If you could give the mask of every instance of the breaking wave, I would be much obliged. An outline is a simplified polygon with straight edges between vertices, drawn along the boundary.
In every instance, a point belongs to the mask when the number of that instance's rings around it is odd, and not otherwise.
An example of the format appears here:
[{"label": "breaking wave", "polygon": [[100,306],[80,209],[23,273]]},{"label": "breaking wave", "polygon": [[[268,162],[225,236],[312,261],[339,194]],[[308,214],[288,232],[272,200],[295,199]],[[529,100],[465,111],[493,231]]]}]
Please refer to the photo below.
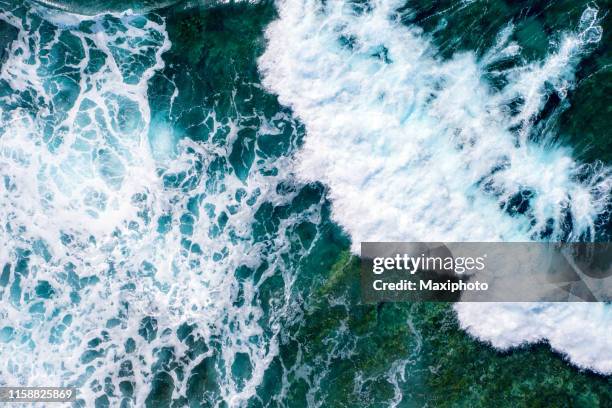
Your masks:
[{"label": "breaking wave", "polygon": [[[563,100],[573,85],[574,71],[581,57],[602,38],[596,7],[587,7],[577,25],[560,34],[543,60],[529,61],[522,57],[520,46],[510,40],[513,27],[511,22],[500,32],[494,46],[480,57],[473,52],[458,52],[446,61],[437,56],[436,48],[421,28],[403,25],[399,9],[404,2],[383,0],[368,3],[341,1],[286,0],[279,4],[279,18],[266,29],[268,47],[259,62],[264,84],[305,123],[307,136],[298,157],[298,175],[305,181],[321,180],[329,186],[334,219],[351,235],[355,254],[361,241],[464,241],[593,240],[601,238],[609,215],[612,184],[612,171],[601,163],[582,164],[573,159],[571,150],[558,144],[555,123],[560,107],[545,115],[544,110],[552,96]],[[468,332],[501,348],[547,339],[552,347],[566,354],[575,364],[605,373],[612,372],[612,338],[607,334],[612,313],[609,306],[561,304],[514,305],[496,304],[459,304],[455,307],[463,326]]]}]

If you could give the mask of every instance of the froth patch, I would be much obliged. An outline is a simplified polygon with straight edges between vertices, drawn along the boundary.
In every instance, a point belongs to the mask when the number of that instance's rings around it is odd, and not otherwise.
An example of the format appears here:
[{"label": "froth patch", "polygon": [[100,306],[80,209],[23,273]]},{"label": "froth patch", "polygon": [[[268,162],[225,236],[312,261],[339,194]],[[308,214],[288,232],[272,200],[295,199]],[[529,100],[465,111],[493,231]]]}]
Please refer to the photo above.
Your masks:
[{"label": "froth patch", "polygon": [[500,349],[506,349],[530,343],[545,341],[554,349],[568,356],[572,363],[582,368],[587,368],[605,374],[612,374],[612,357],[610,351],[612,347],[612,314],[609,307],[603,304],[518,303],[483,304],[467,303],[457,303],[455,306],[462,328],[472,335]]},{"label": "froth patch", "polygon": [[[499,35],[497,44],[480,60],[471,52],[458,53],[448,60],[439,60],[429,39],[419,28],[402,26],[395,12],[401,1],[380,1],[365,11],[346,1],[321,3],[316,1],[288,0],[279,5],[279,19],[270,24],[266,32],[268,47],[259,62],[264,84],[306,124],[307,138],[298,158],[299,176],[305,180],[321,180],[330,187],[334,219],[351,235],[355,254],[361,241],[507,241],[592,239],[610,201],[612,183],[611,170],[601,165],[585,166],[573,160],[571,151],[551,143],[555,136],[534,123],[552,92],[564,99],[574,80],[574,67],[595,37],[597,11],[588,7],[576,30],[567,29],[544,60],[525,63],[507,70],[488,70],[493,63],[521,54],[519,45],[510,42],[511,24]],[[602,346],[593,353],[610,352],[612,345],[601,338],[601,330],[590,330],[609,309],[590,315],[593,320],[583,323],[583,333]],[[494,306],[498,320],[511,319],[525,313],[524,326],[541,324],[537,319],[529,319],[527,310],[517,311],[502,305]],[[486,339],[502,338],[506,331],[502,325],[498,334],[488,329],[490,323],[470,319],[471,331]],[[531,341],[565,333],[560,327],[555,333],[541,329],[534,338],[529,330],[520,331],[516,338]],[[567,340],[560,349],[571,357],[579,355],[584,346]],[[485,73],[503,79],[507,85],[497,90],[486,81]],[[575,363],[593,367],[591,359]],[[568,321],[568,327],[577,327],[578,321]],[[560,339],[550,344],[561,347]],[[564,328],[564,319],[555,322]]]}]

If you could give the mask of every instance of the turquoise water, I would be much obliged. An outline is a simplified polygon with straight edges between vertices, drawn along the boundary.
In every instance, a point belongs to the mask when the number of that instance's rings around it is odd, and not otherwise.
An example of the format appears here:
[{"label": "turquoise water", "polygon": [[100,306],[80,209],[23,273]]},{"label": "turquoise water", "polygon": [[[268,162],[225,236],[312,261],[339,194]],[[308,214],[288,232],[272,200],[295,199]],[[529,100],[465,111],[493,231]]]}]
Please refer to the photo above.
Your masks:
[{"label": "turquoise water", "polygon": [[78,406],[326,406],[610,406],[610,329],[612,314],[606,305],[517,305],[383,304],[368,307],[359,303],[357,246],[364,240],[416,240],[608,239],[610,199],[609,92],[609,38],[605,4],[565,2],[510,5],[504,1],[455,3],[349,2],[138,2],[85,5],[74,2],[1,2],[0,169],[2,176],[0,271],[0,383],[78,386]]}]

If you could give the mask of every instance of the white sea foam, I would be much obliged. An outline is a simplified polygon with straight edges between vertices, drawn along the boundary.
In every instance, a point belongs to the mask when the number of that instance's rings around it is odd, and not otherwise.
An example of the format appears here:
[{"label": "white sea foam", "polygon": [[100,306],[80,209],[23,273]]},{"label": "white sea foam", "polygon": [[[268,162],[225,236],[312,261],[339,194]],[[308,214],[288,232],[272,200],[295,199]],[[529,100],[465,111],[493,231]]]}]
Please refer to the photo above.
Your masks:
[{"label": "white sea foam", "polygon": [[[276,184],[288,178],[288,158],[258,158],[246,182],[233,173],[226,161],[241,125],[227,118],[219,121],[211,110],[208,119],[211,135],[224,127],[227,135],[220,143],[200,143],[178,138],[168,124],[152,124],[148,95],[150,78],[165,66],[161,55],[171,47],[162,19],[147,18],[129,13],[96,16],[90,19],[52,14],[52,18],[22,9],[23,16],[4,10],[0,18],[20,31],[10,47],[0,75],[8,92],[0,98],[0,194],[0,384],[37,386],[76,385],[86,406],[93,406],[95,399],[106,393],[112,406],[120,406],[120,381],[130,381],[134,388],[133,405],[142,407],[152,385],[152,375],[165,347],[173,349],[172,361],[184,367],[183,377],[170,368],[163,368],[174,379],[174,398],[185,394],[192,369],[214,353],[219,398],[236,407],[253,395],[277,349],[280,316],[286,316],[284,299],[271,299],[263,311],[259,288],[271,274],[281,275],[287,289],[293,281],[280,256],[288,250],[289,227],[304,220],[318,221],[318,206],[280,220],[278,231],[268,231],[265,239],[254,240],[252,228],[256,211],[264,201],[278,205],[289,202],[297,193],[277,193]],[[203,339],[209,350],[199,355],[177,337],[176,329],[183,323],[196,324],[192,340]],[[249,377],[239,381],[231,369],[239,354],[247,356],[252,369]],[[260,279],[235,277],[234,271],[241,265],[254,269],[263,267]],[[263,117],[260,133],[281,133],[281,114],[271,122]],[[144,317],[156,318],[153,340],[142,334]],[[46,299],[44,281],[54,292]],[[276,175],[262,175],[273,167],[279,169]],[[133,351],[128,350],[127,340],[134,341]]]},{"label": "white sea foam", "polygon": [[[562,99],[572,85],[575,66],[589,45],[601,36],[596,9],[588,7],[578,25],[561,34],[546,58],[503,71],[487,70],[494,62],[517,56],[521,47],[508,41],[511,25],[500,33],[497,44],[482,59],[470,52],[456,53],[450,60],[437,59],[434,45],[419,28],[403,26],[394,11],[404,2],[380,0],[371,2],[371,10],[360,10],[346,1],[287,0],[279,2],[279,18],[266,29],[268,45],[259,62],[264,84],[306,124],[307,137],[297,165],[303,180],[320,180],[329,185],[334,218],[351,235],[355,254],[361,241],[523,241],[533,239],[593,239],[599,216],[603,214],[610,199],[612,180],[609,169],[601,165],[584,166],[574,161],[569,150],[554,144],[554,134],[545,126],[534,126],[536,117],[553,91]],[[526,342],[546,340],[578,365],[607,373],[612,372],[612,337],[610,333],[610,307],[599,305],[547,305],[525,306],[475,304],[457,306],[458,315],[467,331],[502,348]],[[501,76],[509,83],[499,91],[487,83],[483,74]],[[519,211],[513,207],[522,195],[530,204]],[[575,341],[577,331],[582,341]]]},{"label": "white sea foam", "polygon": [[609,306],[602,303],[592,304],[580,303],[576,304],[542,303],[501,303],[484,305],[475,303],[458,303],[455,307],[459,317],[461,327],[471,334],[488,342],[498,349],[506,349],[528,343],[547,341],[553,348],[566,354],[572,363],[582,368],[586,368],[607,374],[612,373],[612,361],[610,357],[612,328],[612,313]]}]

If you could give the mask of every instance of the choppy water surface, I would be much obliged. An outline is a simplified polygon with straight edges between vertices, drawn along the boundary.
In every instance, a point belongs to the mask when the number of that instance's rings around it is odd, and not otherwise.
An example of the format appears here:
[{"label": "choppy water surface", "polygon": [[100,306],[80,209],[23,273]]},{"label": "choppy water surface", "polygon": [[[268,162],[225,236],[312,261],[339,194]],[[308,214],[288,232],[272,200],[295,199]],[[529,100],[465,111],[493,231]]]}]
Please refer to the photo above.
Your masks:
[{"label": "choppy water surface", "polygon": [[[233,4],[140,2],[125,12],[114,1],[94,10],[76,9],[71,5],[0,1],[0,29],[3,49],[0,76],[0,221],[0,384],[72,385],[80,388],[78,406],[401,406],[512,403],[588,405],[609,405],[612,311],[606,305],[360,305],[355,251],[364,240],[608,240],[611,182],[605,118],[607,95],[592,88],[608,86],[606,11],[591,3],[514,7],[501,1],[452,5],[390,1],[288,1]],[[464,331],[499,348],[503,353],[469,337]],[[500,400],[509,383],[516,391]]]}]

